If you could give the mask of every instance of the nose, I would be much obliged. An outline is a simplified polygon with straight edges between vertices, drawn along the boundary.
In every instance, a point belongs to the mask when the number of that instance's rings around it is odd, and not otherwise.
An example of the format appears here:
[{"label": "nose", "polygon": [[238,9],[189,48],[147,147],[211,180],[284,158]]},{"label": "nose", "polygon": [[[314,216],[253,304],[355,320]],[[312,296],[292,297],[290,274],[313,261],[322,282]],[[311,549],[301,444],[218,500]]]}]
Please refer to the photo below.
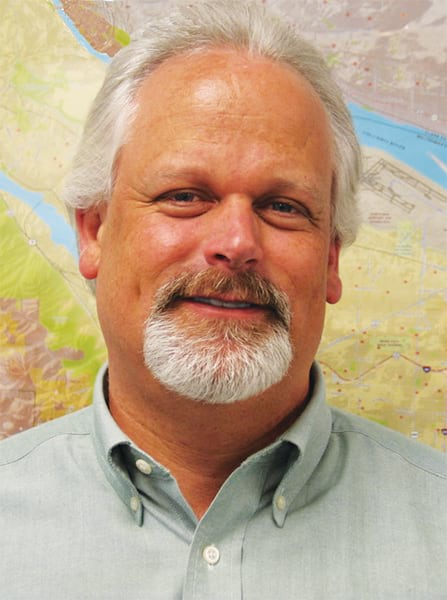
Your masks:
[{"label": "nose", "polygon": [[260,261],[262,254],[259,217],[254,212],[251,199],[247,196],[236,194],[232,194],[221,199],[218,208],[208,213],[213,222],[206,234],[203,249],[205,259],[208,265],[216,267],[221,267],[233,270],[250,270]]}]

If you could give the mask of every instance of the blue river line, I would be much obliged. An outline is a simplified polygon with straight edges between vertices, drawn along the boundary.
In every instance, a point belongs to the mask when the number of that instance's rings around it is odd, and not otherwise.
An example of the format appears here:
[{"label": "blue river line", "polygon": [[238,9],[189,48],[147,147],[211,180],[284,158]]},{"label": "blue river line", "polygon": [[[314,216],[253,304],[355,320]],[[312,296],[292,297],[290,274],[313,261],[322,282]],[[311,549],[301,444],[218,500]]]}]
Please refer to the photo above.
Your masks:
[{"label": "blue river line", "polygon": [[435,157],[447,167],[447,138],[440,134],[433,133],[417,127],[402,123],[361,107],[351,102],[349,108],[353,117],[356,132],[362,145],[382,150],[443,187],[447,189],[447,174],[432,157]]},{"label": "blue river line", "polygon": [[32,208],[34,213],[50,228],[51,234],[51,238],[55,244],[63,244],[73,256],[77,259],[78,255],[76,239],[73,229],[67,222],[63,216],[59,214],[54,206],[45,202],[43,194],[26,189],[21,186],[9,178],[0,171],[0,191],[3,190],[13,195]]}]

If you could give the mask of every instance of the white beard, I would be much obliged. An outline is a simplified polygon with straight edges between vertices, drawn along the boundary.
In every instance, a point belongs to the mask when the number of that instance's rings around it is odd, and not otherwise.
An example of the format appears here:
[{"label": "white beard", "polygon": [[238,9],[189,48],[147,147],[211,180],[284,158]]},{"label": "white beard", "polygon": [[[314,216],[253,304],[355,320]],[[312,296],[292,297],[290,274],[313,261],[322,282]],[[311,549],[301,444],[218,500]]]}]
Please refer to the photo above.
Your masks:
[{"label": "white beard", "polygon": [[212,404],[229,404],[261,393],[284,377],[289,367],[292,356],[292,349],[287,329],[283,322],[263,322],[262,325],[252,326],[242,321],[209,319],[188,325],[176,323],[175,312],[168,311],[161,314],[152,314],[146,321],[144,333],[144,360],[147,367],[156,378],[167,388],[190,399]]}]

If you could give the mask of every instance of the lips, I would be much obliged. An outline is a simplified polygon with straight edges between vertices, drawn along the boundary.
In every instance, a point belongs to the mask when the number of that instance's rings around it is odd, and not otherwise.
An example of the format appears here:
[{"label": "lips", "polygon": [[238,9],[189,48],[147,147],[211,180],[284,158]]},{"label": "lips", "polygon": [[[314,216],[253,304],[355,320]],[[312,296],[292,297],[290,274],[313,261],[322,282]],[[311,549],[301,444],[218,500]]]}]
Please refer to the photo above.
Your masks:
[{"label": "lips", "polygon": [[231,309],[242,309],[259,307],[259,305],[251,303],[244,302],[223,300],[219,299],[200,296],[195,296],[186,298],[187,300],[198,303],[206,304],[217,307]]}]

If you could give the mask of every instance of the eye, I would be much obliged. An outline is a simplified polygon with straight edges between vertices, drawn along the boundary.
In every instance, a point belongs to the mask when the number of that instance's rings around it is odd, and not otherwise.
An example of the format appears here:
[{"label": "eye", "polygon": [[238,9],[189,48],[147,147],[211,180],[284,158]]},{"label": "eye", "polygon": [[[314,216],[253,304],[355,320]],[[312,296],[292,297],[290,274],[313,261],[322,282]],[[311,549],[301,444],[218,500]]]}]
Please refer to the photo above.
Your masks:
[{"label": "eye", "polygon": [[271,208],[273,211],[277,211],[281,213],[285,213],[292,214],[296,212],[296,208],[289,203],[282,201],[275,201],[271,202]]},{"label": "eye", "polygon": [[204,193],[196,190],[181,189],[167,192],[158,197],[156,201],[160,209],[169,216],[184,218],[189,218],[199,216],[208,210],[212,204],[213,200]]},{"label": "eye", "polygon": [[316,221],[312,213],[308,207],[300,201],[290,198],[266,198],[257,204],[257,211],[264,221],[275,227],[285,229],[295,230],[305,228],[310,224],[315,225]]},{"label": "eye", "polygon": [[175,192],[169,197],[168,195],[168,199],[169,198],[175,202],[184,203],[190,203],[197,199],[197,195],[195,192],[187,191],[178,191],[180,192]]}]

